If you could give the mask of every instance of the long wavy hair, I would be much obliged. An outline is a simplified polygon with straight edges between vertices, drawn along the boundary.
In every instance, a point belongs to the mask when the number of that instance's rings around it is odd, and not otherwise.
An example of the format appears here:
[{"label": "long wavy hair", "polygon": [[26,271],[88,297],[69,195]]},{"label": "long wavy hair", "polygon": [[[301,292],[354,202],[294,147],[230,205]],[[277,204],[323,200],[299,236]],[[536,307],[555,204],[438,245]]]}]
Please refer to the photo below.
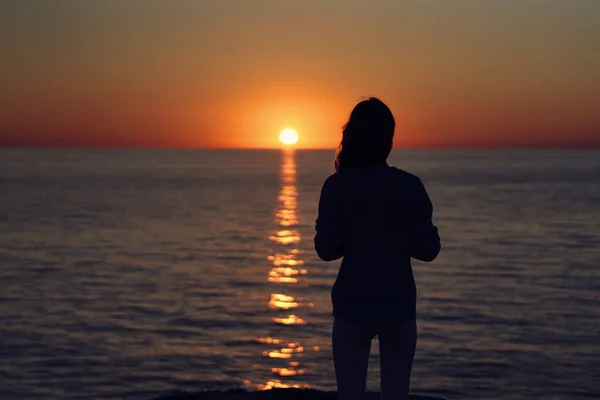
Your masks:
[{"label": "long wavy hair", "polygon": [[390,109],[379,98],[371,97],[358,103],[351,112],[348,122],[344,125],[341,143],[336,152],[334,164],[336,171],[352,166],[359,166],[379,164],[385,161],[392,150],[395,127],[395,119]]}]

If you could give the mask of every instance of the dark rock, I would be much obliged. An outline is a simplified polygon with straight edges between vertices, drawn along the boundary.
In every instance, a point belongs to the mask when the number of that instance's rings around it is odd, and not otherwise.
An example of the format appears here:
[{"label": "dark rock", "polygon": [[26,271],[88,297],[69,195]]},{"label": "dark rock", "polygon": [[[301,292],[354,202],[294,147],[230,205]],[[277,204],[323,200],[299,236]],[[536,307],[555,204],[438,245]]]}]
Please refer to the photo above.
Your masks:
[{"label": "dark rock", "polygon": [[[156,398],[155,400],[336,400],[336,392],[329,392],[310,389],[282,389],[276,388],[271,390],[261,391],[247,391],[243,389],[226,390],[222,391],[214,390],[192,393],[182,392],[178,392]],[[444,398],[410,394],[410,400],[444,400]],[[365,400],[380,400],[380,393],[370,392],[365,395]]]}]

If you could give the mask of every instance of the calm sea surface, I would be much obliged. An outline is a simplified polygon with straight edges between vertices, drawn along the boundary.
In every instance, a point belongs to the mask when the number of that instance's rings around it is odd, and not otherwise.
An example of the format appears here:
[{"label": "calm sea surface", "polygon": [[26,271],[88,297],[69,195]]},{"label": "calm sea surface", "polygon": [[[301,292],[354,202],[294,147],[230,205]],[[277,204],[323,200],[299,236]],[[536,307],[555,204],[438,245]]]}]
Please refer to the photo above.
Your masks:
[{"label": "calm sea surface", "polygon": [[[296,385],[335,390],[330,341],[331,321],[330,291],[339,263],[323,263],[314,253],[312,240],[320,186],[331,170],[332,152],[152,150],[0,150],[0,399],[84,399],[104,398],[147,399],[176,390],[197,390],[208,384],[262,388]],[[443,252],[433,264],[414,263],[419,293],[419,339],[412,381],[414,393],[440,394],[451,399],[600,399],[600,151],[394,151],[389,163],[420,175],[429,190],[443,242]],[[377,341],[373,342],[368,389],[378,391]]]}]

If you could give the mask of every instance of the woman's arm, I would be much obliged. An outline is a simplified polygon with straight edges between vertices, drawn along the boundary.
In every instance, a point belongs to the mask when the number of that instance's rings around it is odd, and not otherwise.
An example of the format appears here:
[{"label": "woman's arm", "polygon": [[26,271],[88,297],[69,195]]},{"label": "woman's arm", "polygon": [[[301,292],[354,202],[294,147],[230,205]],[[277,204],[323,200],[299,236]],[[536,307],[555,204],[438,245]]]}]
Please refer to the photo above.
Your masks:
[{"label": "woman's arm", "polygon": [[418,260],[428,262],[433,261],[437,256],[441,249],[441,243],[437,227],[433,225],[432,219],[433,211],[433,206],[431,201],[421,180],[417,178],[415,198],[415,208],[413,232],[410,251],[412,257]]},{"label": "woman's arm", "polygon": [[341,216],[338,199],[336,199],[335,181],[330,176],[325,182],[322,188],[319,202],[318,215],[316,222],[316,233],[314,241],[316,251],[320,258],[325,261],[332,261],[343,257],[343,240]]}]

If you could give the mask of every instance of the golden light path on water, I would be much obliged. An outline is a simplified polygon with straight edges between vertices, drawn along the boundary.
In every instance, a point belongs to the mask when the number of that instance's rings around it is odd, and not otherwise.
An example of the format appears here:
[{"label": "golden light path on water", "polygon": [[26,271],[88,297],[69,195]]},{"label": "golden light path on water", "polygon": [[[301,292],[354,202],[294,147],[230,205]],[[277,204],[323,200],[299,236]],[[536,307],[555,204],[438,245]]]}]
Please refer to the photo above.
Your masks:
[{"label": "golden light path on water", "polygon": [[[266,306],[273,312],[272,323],[276,325],[303,325],[308,322],[301,316],[301,309],[314,307],[313,303],[306,303],[288,293],[290,287],[301,284],[307,274],[299,247],[301,236],[298,229],[299,219],[297,214],[298,194],[296,179],[296,166],[295,153],[293,149],[284,149],[282,155],[282,159],[280,175],[280,189],[278,197],[278,206],[274,216],[278,229],[268,238],[272,244],[267,260],[272,264],[266,280],[275,288]],[[302,355],[307,350],[300,341],[288,338],[265,337],[256,341],[269,347],[262,352],[263,357],[281,361],[280,366],[270,368],[267,372],[273,377],[266,382],[255,385],[258,390],[265,390],[276,388],[306,388],[310,386],[290,379],[305,374],[305,369],[302,365]],[[310,351],[318,351],[319,347],[313,347]]]}]

